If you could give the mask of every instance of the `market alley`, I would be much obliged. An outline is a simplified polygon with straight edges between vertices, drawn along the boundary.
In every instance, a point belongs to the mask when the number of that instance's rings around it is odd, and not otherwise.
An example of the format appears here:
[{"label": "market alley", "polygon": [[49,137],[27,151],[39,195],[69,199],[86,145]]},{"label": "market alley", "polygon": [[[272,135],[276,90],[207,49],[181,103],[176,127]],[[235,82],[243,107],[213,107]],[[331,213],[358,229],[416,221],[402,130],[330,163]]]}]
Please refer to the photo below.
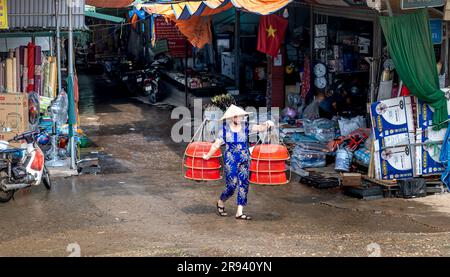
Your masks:
[{"label": "market alley", "polygon": [[[450,256],[450,206],[439,203],[449,202],[449,195],[432,196],[418,200],[388,199],[365,201],[347,197],[338,190],[319,190],[294,182],[282,187],[250,186],[248,213],[255,219],[250,222],[236,221],[232,215],[222,218],[215,215],[215,200],[223,187],[222,183],[198,183],[186,181],[181,174],[181,160],[185,145],[172,142],[170,132],[173,123],[170,119],[171,108],[167,106],[151,106],[126,95],[112,83],[101,76],[80,75],[80,110],[84,130],[92,142],[89,151],[98,151],[103,172],[98,175],[84,175],[66,178],[54,178],[52,191],[48,192],[42,186],[18,192],[14,200],[0,206],[0,256],[69,256],[78,244],[81,256],[293,256],[365,256],[373,255],[392,256]],[[235,207],[230,203],[229,211]]]}]

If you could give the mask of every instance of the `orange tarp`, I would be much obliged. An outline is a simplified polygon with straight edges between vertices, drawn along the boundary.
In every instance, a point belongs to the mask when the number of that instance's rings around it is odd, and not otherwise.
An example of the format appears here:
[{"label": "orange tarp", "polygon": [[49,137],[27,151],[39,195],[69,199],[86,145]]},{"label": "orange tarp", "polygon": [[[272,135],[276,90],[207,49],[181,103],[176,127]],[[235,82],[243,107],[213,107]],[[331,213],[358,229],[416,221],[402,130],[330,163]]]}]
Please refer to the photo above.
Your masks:
[{"label": "orange tarp", "polygon": [[[211,43],[212,39],[211,28],[211,20],[210,16],[232,8],[233,6],[251,12],[264,15],[270,14],[286,6],[291,0],[234,0],[230,1],[226,0],[208,0],[204,1],[184,1],[174,4],[163,4],[159,3],[145,4],[139,4],[135,6],[139,9],[143,8],[147,13],[161,15],[175,22],[181,33],[196,47],[201,48],[206,44]],[[181,20],[182,13],[183,15]]]},{"label": "orange tarp", "polygon": [[180,31],[188,40],[194,46],[198,48],[203,48],[206,44],[210,44],[212,42],[211,23],[211,18],[204,16],[193,16],[187,20],[174,20],[177,27]]}]

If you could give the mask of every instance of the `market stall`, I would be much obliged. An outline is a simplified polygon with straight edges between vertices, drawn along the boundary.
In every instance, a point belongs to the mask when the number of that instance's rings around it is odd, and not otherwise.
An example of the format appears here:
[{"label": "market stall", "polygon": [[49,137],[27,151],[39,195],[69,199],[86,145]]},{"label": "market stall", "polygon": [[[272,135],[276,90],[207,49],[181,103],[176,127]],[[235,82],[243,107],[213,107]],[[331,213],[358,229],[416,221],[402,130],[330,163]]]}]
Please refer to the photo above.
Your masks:
[{"label": "market stall", "polygon": [[[29,130],[40,133],[42,147],[48,146],[53,149],[46,158],[65,162],[52,163],[52,165],[66,166],[75,169],[76,144],[80,133],[77,111],[78,94],[76,74],[73,70],[73,55],[68,53],[74,53],[71,43],[61,43],[60,29],[64,29],[64,35],[71,40],[73,30],[80,31],[85,30],[84,21],[84,0],[79,7],[70,6],[67,1],[41,1],[29,1],[28,5],[14,1],[6,1],[8,28],[0,32],[0,95],[2,110],[1,115],[7,117],[1,119],[0,140],[8,140],[16,135]],[[67,67],[68,76],[67,83],[63,82],[62,66]],[[21,146],[21,142],[10,145]],[[70,19],[61,22],[63,17]],[[62,62],[64,56],[67,63]],[[71,147],[67,141],[73,142]]]},{"label": "market stall", "polygon": [[[302,56],[304,61],[313,63],[302,68],[302,79],[297,79],[291,96],[287,97],[288,107],[282,112],[283,120],[280,135],[292,151],[291,169],[302,177],[301,182],[318,187],[342,186],[343,190],[353,196],[366,199],[397,195],[412,197],[403,188],[412,186],[420,196],[425,196],[429,192],[440,192],[446,189],[446,175],[446,154],[440,150],[446,140],[447,105],[445,83],[445,73],[442,63],[447,63],[445,56],[439,51],[442,47],[442,29],[434,28],[427,10],[409,12],[405,16],[381,17],[373,11],[362,17],[358,10],[352,12],[313,7],[310,20],[311,31],[310,54],[307,49],[301,54],[295,53],[291,56]],[[383,38],[379,37],[381,30],[380,21],[383,26]],[[294,64],[291,71],[296,72]]]}]

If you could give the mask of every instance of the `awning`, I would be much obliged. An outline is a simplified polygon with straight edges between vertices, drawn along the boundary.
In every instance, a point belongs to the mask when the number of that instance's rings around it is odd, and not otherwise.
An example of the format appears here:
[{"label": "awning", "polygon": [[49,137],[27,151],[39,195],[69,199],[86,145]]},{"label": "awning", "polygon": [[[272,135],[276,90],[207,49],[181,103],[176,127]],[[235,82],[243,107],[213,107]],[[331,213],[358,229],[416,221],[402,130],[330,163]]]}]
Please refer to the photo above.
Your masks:
[{"label": "awning", "polygon": [[109,21],[116,23],[121,23],[125,21],[125,19],[123,18],[101,13],[90,11],[85,11],[85,16],[99,19]]},{"label": "awning", "polygon": [[142,4],[136,4],[135,6],[139,9],[144,9],[151,14],[159,14],[165,16],[174,16],[178,20],[184,20],[188,19],[192,16],[206,16],[218,13],[228,9],[234,6],[234,7],[245,10],[245,11],[262,15],[265,15],[273,13],[281,9],[291,2],[293,0],[207,0],[203,1],[183,1],[175,3],[165,2]]}]

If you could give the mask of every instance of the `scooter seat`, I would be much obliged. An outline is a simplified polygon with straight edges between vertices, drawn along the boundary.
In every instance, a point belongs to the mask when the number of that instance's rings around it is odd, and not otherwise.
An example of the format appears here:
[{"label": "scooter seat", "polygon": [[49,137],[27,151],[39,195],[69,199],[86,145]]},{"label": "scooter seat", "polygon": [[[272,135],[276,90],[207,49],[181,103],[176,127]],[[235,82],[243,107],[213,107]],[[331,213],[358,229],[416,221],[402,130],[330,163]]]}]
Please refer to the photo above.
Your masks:
[{"label": "scooter seat", "polygon": [[12,154],[17,152],[18,153],[19,153],[23,150],[19,149],[9,148],[7,149],[0,149],[0,154]]}]

